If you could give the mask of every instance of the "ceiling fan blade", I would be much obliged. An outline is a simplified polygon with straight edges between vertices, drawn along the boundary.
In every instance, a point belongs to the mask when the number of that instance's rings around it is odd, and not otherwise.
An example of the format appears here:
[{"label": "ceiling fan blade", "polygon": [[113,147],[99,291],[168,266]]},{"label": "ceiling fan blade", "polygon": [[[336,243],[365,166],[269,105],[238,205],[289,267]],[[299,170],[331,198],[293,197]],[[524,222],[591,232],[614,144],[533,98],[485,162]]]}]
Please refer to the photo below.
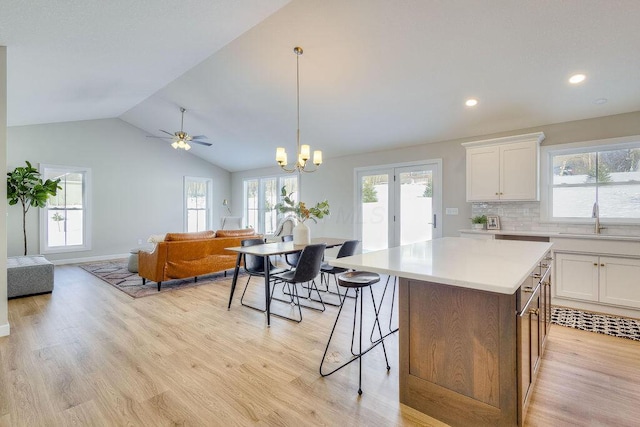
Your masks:
[{"label": "ceiling fan blade", "polygon": [[204,135],[194,135],[196,136],[192,136],[193,141],[194,140],[199,139],[203,140],[201,139],[206,139],[208,138]]},{"label": "ceiling fan blade", "polygon": [[164,130],[160,129],[160,131],[167,134],[172,136],[173,138],[174,134]]},{"label": "ceiling fan blade", "polygon": [[147,135],[146,137],[152,138],[167,139],[174,139],[171,137],[157,136]]},{"label": "ceiling fan blade", "polygon": [[190,141],[190,142],[206,146],[212,146],[212,143],[210,143],[202,141],[196,140],[195,140]]}]

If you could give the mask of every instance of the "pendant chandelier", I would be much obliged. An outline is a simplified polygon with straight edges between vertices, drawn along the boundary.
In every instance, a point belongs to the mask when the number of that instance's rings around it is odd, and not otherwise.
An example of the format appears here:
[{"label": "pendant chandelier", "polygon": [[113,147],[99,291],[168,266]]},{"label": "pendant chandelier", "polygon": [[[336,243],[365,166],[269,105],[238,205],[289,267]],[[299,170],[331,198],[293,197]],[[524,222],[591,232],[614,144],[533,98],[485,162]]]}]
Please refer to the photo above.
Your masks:
[{"label": "pendant chandelier", "polygon": [[322,164],[322,153],[319,149],[313,152],[313,163],[316,167],[312,170],[307,162],[310,158],[310,146],[305,144],[303,145],[300,144],[300,117],[299,84],[299,58],[303,53],[303,49],[300,47],[295,47],[293,51],[296,55],[297,83],[297,154],[296,158],[297,160],[291,168],[287,168],[287,154],[284,147],[278,147],[276,151],[276,161],[284,171],[291,173],[296,171],[301,172],[315,172],[320,164]]}]

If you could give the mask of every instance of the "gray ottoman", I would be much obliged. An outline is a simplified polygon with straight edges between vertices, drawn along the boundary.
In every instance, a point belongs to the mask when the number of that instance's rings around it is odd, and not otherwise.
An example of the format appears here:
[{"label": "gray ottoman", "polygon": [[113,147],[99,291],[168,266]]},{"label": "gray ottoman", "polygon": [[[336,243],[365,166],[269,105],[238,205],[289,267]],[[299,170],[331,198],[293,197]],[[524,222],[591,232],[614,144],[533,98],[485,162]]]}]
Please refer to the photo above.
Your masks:
[{"label": "gray ottoman", "polygon": [[140,249],[132,249],[131,251],[130,249],[130,254],[128,262],[128,271],[133,273],[137,273],[138,271],[138,254]]},{"label": "gray ottoman", "polygon": [[52,292],[54,285],[54,265],[43,256],[38,255],[36,256],[26,256],[8,257],[7,262],[7,294],[8,298],[42,293]]}]

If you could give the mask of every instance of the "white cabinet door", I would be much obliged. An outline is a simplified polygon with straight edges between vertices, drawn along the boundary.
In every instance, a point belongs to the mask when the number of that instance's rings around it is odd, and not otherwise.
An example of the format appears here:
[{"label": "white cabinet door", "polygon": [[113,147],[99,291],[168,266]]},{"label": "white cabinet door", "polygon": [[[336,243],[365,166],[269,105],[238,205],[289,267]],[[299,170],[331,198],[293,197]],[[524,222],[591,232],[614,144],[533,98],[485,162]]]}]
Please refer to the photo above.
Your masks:
[{"label": "white cabinet door", "polygon": [[467,201],[492,201],[496,200],[515,201],[527,200],[532,201],[539,200],[539,145],[544,137],[544,133],[537,133],[524,135],[463,143],[466,149],[466,167]]},{"label": "white cabinet door", "polygon": [[599,297],[598,289],[599,275],[599,256],[559,253],[556,252],[555,263],[555,282],[556,296],[589,301],[598,301]]},{"label": "white cabinet door", "polygon": [[602,256],[599,258],[600,278],[600,302],[630,307],[640,308],[640,259],[609,257]]},{"label": "white cabinet door", "polygon": [[500,151],[498,146],[488,146],[486,147],[468,148],[466,154],[467,201],[477,201],[498,200],[500,189],[500,174],[499,167]]},{"label": "white cabinet door", "polygon": [[538,171],[539,167],[538,154],[538,143],[535,141],[528,141],[524,142],[508,144],[500,147],[500,200],[539,200],[538,185]]}]

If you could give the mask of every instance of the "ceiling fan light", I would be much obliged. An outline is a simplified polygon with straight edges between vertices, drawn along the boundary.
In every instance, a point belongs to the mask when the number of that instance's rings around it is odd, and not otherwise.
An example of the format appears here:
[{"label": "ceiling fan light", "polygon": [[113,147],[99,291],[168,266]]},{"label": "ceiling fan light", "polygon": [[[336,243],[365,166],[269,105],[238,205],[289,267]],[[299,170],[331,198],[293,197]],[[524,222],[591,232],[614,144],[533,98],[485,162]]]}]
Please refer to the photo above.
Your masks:
[{"label": "ceiling fan light", "polygon": [[175,140],[171,145],[174,149],[177,149],[179,145],[178,144]]},{"label": "ceiling fan light", "polygon": [[187,151],[191,149],[191,146],[187,143],[185,143],[184,146],[185,151]]}]

